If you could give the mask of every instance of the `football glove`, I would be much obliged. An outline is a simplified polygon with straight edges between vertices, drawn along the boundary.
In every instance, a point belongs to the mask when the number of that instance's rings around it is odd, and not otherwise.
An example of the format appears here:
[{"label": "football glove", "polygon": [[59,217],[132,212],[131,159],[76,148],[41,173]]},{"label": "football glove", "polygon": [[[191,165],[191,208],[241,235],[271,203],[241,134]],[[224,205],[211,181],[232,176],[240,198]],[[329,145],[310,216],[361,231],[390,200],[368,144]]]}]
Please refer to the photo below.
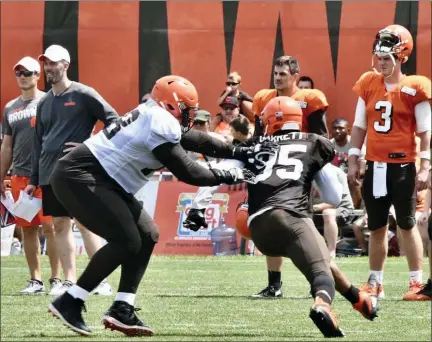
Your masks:
[{"label": "football glove", "polygon": [[205,220],[205,209],[197,209],[191,208],[187,217],[184,221],[183,223],[183,227],[191,230],[196,232],[197,231],[202,227],[206,228],[209,226],[208,225]]},{"label": "football glove", "polygon": [[238,168],[233,168],[229,170],[225,170],[215,169],[212,168],[211,170],[215,175],[219,181],[221,183],[228,184],[232,184],[242,182],[254,183],[255,179],[255,174],[247,169],[243,168],[244,169]]},{"label": "football glove", "polygon": [[278,144],[270,141],[263,141],[265,142],[255,144],[250,146],[246,146],[243,144],[236,146],[233,152],[233,157],[246,163],[251,163],[251,160],[254,160],[256,155],[261,154],[265,154],[272,155],[278,152],[279,146]]}]

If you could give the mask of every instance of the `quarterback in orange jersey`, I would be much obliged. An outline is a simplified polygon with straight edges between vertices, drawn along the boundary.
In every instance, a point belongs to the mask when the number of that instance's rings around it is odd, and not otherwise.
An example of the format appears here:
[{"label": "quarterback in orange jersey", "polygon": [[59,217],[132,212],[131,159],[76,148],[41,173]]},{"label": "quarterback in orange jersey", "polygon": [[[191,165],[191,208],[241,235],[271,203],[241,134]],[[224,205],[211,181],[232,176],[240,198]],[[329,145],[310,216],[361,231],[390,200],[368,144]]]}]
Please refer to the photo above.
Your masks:
[{"label": "quarterback in orange jersey", "polygon": [[264,108],[271,99],[280,96],[288,96],[297,101],[302,109],[303,114],[302,131],[308,133],[314,133],[319,135],[328,136],[328,131],[326,123],[325,115],[328,105],[325,95],[320,91],[316,89],[300,89],[296,86],[300,71],[298,62],[294,57],[288,56],[282,56],[275,61],[274,68],[274,83],[275,89],[264,89],[257,92],[254,98],[252,110],[256,118],[260,116]]},{"label": "quarterback in orange jersey", "polygon": [[[404,295],[404,299],[409,300],[412,294],[421,290],[423,253],[422,240],[415,221],[416,203],[416,192],[425,189],[430,163],[431,108],[429,101],[431,97],[431,80],[422,76],[405,76],[401,70],[401,65],[407,61],[413,49],[413,40],[409,31],[400,25],[390,25],[377,33],[373,46],[372,67],[377,59],[380,72],[374,70],[363,74],[352,89],[359,96],[351,138],[352,147],[349,152],[349,163],[348,178],[351,183],[358,184],[359,171],[357,161],[367,132],[366,169],[362,191],[369,222],[370,237],[369,246],[369,259],[370,273],[368,281],[363,287],[379,298],[384,297],[383,278],[383,270],[388,248],[387,236],[389,208],[394,205],[397,223],[404,241],[410,274],[409,291]],[[420,137],[420,151],[421,165],[417,172],[415,163],[416,154],[415,134]]]}]

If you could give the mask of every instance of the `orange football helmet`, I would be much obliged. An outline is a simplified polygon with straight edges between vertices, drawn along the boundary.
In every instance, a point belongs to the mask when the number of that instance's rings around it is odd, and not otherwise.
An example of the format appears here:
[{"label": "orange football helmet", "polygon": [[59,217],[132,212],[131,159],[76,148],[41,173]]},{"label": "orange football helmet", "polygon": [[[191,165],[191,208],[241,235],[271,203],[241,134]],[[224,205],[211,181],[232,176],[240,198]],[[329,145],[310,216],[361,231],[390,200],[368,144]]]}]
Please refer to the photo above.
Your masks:
[{"label": "orange football helmet", "polygon": [[378,56],[393,55],[403,63],[405,63],[408,59],[413,50],[414,44],[412,36],[410,32],[404,27],[400,25],[390,25],[379,31],[376,36],[373,46],[373,54]]},{"label": "orange football helmet", "polygon": [[262,123],[265,135],[271,135],[280,130],[295,130],[300,131],[302,127],[302,110],[299,104],[291,98],[286,96],[272,98],[265,107],[262,113]]},{"label": "orange football helmet", "polygon": [[235,227],[238,234],[245,239],[251,239],[251,235],[248,226],[247,222],[249,217],[248,210],[248,204],[245,202],[241,202],[237,208],[236,215],[236,222]]},{"label": "orange football helmet", "polygon": [[175,117],[187,125],[190,119],[189,116],[189,110],[198,110],[198,94],[194,85],[186,79],[182,77],[174,75],[170,75],[161,78],[156,81],[151,93],[151,98]]}]

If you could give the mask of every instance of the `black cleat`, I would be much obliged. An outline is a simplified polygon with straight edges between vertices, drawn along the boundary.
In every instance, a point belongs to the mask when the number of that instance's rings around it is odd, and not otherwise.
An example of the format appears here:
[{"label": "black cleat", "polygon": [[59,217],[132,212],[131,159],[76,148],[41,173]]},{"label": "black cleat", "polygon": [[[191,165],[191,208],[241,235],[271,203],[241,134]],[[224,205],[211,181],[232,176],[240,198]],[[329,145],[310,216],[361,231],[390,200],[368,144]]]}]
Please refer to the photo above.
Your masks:
[{"label": "black cleat", "polygon": [[128,336],[152,336],[154,332],[151,328],[144,323],[137,317],[136,312],[140,310],[139,308],[135,308],[131,305],[125,302],[121,301],[114,301],[114,302],[108,311],[104,315],[102,318],[102,322],[105,326],[105,329],[110,329],[113,331],[115,330],[123,333]]},{"label": "black cleat", "polygon": [[316,299],[316,300],[310,311],[310,315],[309,316],[324,336],[324,337],[328,338],[343,337],[345,336],[344,332],[339,328],[337,320],[332,311],[331,306],[320,299]]},{"label": "black cleat", "polygon": [[[251,295],[250,297],[256,299],[274,299],[283,298],[283,295],[281,287],[278,288],[273,286],[268,286],[258,293],[256,294]],[[282,287],[282,282],[281,285]]]},{"label": "black cleat", "polygon": [[71,296],[69,293],[65,292],[64,294],[56,298],[53,302],[49,304],[48,312],[52,314],[54,318],[55,317],[61,320],[64,325],[72,330],[77,333],[86,336],[92,334],[90,329],[83,320],[82,315],[82,310],[86,311],[84,303],[81,299],[77,299]]}]

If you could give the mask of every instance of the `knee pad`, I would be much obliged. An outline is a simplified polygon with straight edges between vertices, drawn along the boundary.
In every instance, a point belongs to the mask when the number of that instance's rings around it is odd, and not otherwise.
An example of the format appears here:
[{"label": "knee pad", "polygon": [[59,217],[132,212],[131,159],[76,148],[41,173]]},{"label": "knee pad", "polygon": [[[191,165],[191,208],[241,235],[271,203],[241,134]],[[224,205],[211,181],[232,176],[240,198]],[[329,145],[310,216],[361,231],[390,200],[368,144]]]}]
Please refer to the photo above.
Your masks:
[{"label": "knee pad", "polygon": [[429,240],[432,241],[432,213],[429,217],[428,222],[428,228]]},{"label": "knee pad", "polygon": [[311,293],[314,298],[316,297],[316,293],[319,291],[323,291],[327,292],[330,297],[330,302],[334,300],[335,294],[335,283],[333,279],[329,274],[325,273],[321,273],[317,275],[314,275],[311,284]]},{"label": "knee pad", "polygon": [[415,216],[414,215],[412,216],[408,216],[400,218],[398,216],[396,219],[397,224],[401,229],[405,230],[409,230],[413,228],[415,226],[416,222]]},{"label": "knee pad", "polygon": [[236,215],[236,222],[235,227],[239,235],[245,239],[251,239],[251,233],[249,229],[248,224],[247,222],[249,217],[248,210],[248,204],[244,202],[241,202],[237,208]]}]

